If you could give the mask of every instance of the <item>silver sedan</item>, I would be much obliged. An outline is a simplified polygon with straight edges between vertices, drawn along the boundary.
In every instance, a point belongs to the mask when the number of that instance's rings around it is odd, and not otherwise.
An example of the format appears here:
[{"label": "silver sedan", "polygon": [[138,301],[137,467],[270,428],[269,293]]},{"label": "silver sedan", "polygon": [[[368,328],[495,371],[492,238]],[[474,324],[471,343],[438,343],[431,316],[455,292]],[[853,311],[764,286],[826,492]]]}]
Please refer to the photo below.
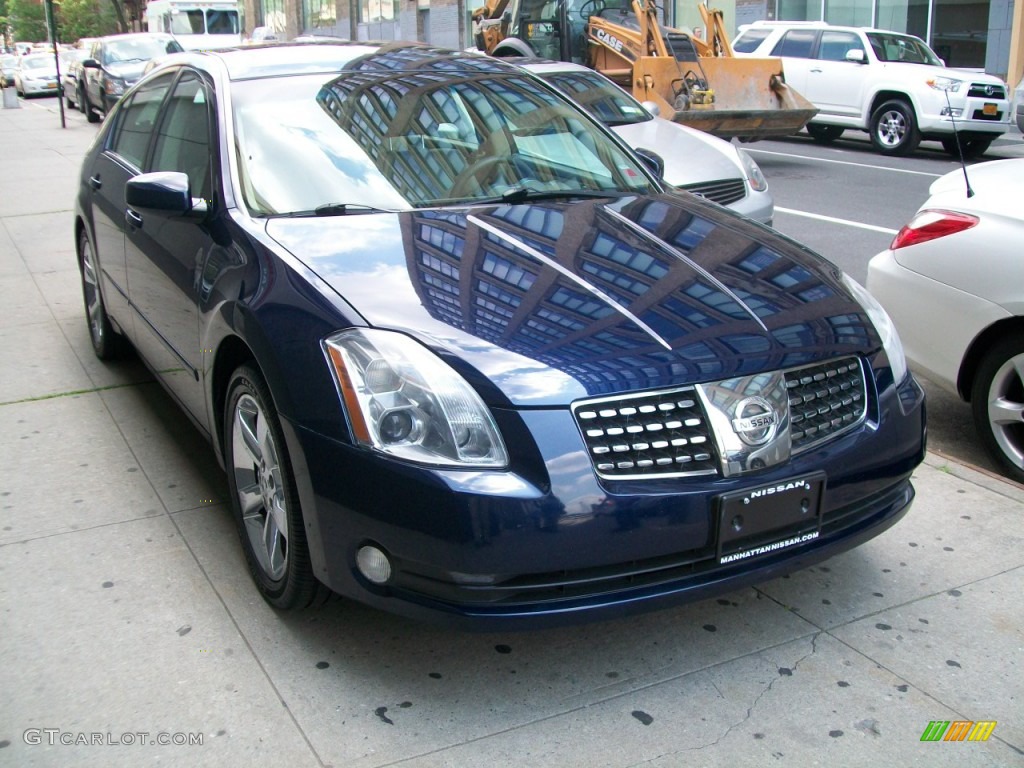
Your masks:
[{"label": "silver sedan", "polygon": [[894,240],[889,249],[875,256],[868,266],[868,288],[891,315],[903,340],[908,361],[920,374],[970,403],[981,440],[1010,477],[1024,483],[1024,262],[1021,258],[1021,244],[1024,240],[1024,158],[973,165],[967,171],[971,194],[962,169],[938,179],[930,188],[930,197]]}]

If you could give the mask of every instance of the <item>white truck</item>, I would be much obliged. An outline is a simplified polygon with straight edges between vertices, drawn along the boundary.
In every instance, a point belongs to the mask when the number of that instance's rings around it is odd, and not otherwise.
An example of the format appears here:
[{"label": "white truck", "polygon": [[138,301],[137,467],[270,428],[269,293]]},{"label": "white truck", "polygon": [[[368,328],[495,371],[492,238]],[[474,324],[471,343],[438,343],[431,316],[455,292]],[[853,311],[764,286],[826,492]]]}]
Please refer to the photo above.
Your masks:
[{"label": "white truck", "polygon": [[186,50],[214,49],[236,46],[241,43],[241,23],[238,3],[213,0],[151,0],[146,7],[145,18],[149,32],[163,32],[172,34]]}]

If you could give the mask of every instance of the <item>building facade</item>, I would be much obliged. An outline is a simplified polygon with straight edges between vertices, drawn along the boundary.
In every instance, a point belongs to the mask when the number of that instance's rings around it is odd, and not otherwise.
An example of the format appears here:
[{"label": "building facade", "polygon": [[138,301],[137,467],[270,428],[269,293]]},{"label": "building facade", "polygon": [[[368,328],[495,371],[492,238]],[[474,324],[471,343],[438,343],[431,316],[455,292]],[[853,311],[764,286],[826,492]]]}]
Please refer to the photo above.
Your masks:
[{"label": "building facade", "polygon": [[[1004,78],[1013,86],[1024,72],[1024,0],[717,0],[713,5],[721,9],[732,34],[740,25],[763,19],[796,21],[821,20],[840,25],[871,26],[913,34],[924,39],[949,66],[984,71]],[[473,44],[471,13],[483,0],[243,0],[247,34],[258,26],[269,26],[284,40],[304,34],[327,35],[356,40],[417,40],[460,50]],[[669,24],[692,29],[702,24],[696,0],[672,0]]]}]

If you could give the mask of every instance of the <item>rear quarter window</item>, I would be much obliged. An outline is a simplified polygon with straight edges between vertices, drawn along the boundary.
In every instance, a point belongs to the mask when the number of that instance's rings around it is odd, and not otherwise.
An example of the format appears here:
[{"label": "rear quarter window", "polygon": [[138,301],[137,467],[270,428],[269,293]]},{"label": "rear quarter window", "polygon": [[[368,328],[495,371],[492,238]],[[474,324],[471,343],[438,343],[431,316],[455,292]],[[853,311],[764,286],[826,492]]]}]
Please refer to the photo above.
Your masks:
[{"label": "rear quarter window", "polygon": [[749,53],[754,52],[757,48],[771,33],[771,29],[748,29],[741,33],[733,44],[733,51],[740,53]]}]

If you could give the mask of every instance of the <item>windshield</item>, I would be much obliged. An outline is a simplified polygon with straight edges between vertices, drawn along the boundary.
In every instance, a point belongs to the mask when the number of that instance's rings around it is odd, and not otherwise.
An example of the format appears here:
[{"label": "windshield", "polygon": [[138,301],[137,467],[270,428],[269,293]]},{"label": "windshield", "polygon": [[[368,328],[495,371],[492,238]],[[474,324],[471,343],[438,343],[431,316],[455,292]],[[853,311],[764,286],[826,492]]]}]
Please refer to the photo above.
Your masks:
[{"label": "windshield", "polygon": [[[327,206],[356,205],[395,210],[494,200],[524,190],[541,194],[597,193],[615,195],[657,190],[641,167],[583,115],[535,82],[530,76],[501,69],[468,74],[432,71],[410,72],[349,72],[325,83],[322,76],[259,79],[236,84],[233,97],[237,146],[244,197],[251,212],[267,215],[308,212]],[[496,66],[487,59],[479,58],[482,71]]]},{"label": "windshield", "polygon": [[866,34],[877,58],[883,62],[892,62],[915,63],[937,66],[943,66],[942,62],[922,40],[911,36],[892,33],[882,33],[872,32]]},{"label": "windshield", "polygon": [[36,57],[25,57],[22,62],[22,68],[27,70],[30,69],[51,69],[55,68],[55,64],[53,58],[47,55]]},{"label": "windshield", "polygon": [[239,21],[238,12],[233,10],[197,9],[186,9],[170,15],[172,33],[177,35],[206,34],[239,34]]},{"label": "windshield", "polygon": [[181,46],[171,38],[138,37],[112,41],[106,44],[104,55],[104,63],[145,61],[183,50]]},{"label": "windshield", "polygon": [[637,101],[620,88],[603,77],[595,73],[573,72],[539,72],[540,76],[558,90],[572,99],[598,120],[609,126],[619,126],[648,121],[654,118]]}]

